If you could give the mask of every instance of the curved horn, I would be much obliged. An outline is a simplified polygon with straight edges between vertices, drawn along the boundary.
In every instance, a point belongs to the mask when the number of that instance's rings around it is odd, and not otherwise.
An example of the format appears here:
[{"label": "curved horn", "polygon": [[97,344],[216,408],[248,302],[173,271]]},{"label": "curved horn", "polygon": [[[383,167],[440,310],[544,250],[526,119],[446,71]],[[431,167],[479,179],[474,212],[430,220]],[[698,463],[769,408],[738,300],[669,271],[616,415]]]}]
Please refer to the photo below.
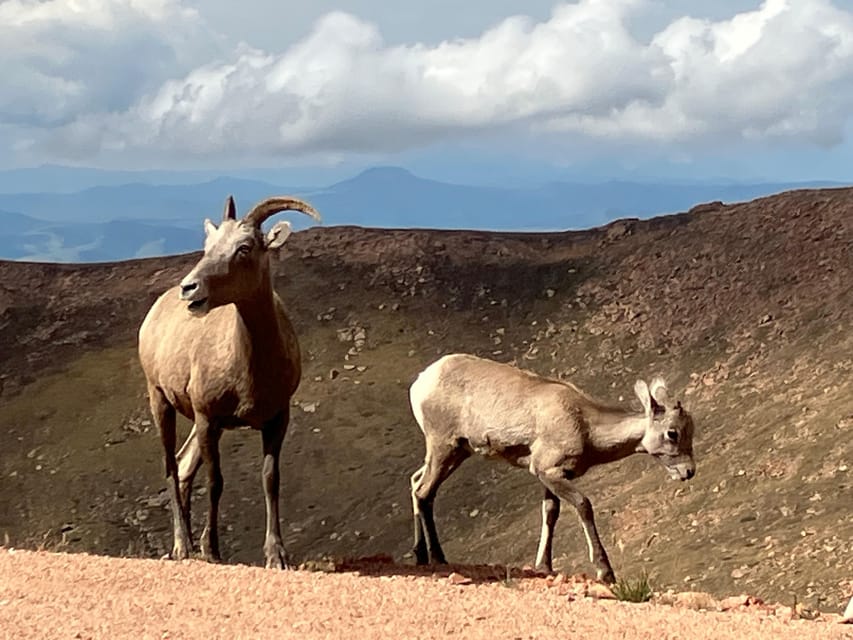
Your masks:
[{"label": "curved horn", "polygon": [[236,207],[234,199],[232,195],[229,195],[225,202],[222,219],[223,221],[232,220],[236,220]]},{"label": "curved horn", "polygon": [[306,202],[298,198],[286,196],[269,197],[255,206],[244,216],[243,221],[254,225],[258,227],[268,218],[275,213],[285,210],[295,210],[305,213],[319,222],[321,219],[319,212]]}]

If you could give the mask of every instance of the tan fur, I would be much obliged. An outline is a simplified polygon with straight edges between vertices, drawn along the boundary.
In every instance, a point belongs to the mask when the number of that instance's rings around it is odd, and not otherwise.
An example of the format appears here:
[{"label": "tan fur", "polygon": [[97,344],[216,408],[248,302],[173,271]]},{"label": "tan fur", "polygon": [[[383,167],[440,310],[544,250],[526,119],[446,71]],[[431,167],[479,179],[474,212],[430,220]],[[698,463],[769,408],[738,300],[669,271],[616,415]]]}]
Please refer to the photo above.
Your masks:
[{"label": "tan fur", "polygon": [[[259,225],[272,214],[285,209],[299,210],[319,219],[319,215],[310,205],[294,198],[276,196],[259,203],[241,220],[237,220],[233,199],[228,198],[220,227],[206,219],[205,254],[180,284],[161,295],[151,308],[139,330],[139,356],[147,382],[152,414],[161,434],[172,502],[174,541],[172,557],[186,558],[192,546],[189,518],[191,487],[194,475],[203,461],[207,466],[210,503],[207,526],[202,536],[202,554],[209,559],[219,560],[217,523],[219,498],[222,490],[218,443],[222,430],[242,426],[261,430],[264,450],[263,481],[267,516],[264,549],[267,566],[284,566],[286,559],[281,539],[278,513],[279,453],[289,420],[290,399],[300,383],[301,363],[297,336],[272,285],[270,253],[282,245],[290,233],[289,223],[278,222],[265,237]],[[192,430],[177,456],[175,452],[175,415],[177,411],[195,422]]]},{"label": "tan fur", "polygon": [[688,479],[696,472],[692,452],[693,422],[679,403],[661,407],[658,400],[666,398],[666,383],[661,379],[652,380],[653,395],[646,384],[639,380],[635,389],[644,409],[642,413],[601,403],[571,384],[538,376],[534,373],[467,354],[453,354],[440,358],[420,374],[410,388],[411,409],[426,439],[425,464],[413,474],[411,481],[415,524],[415,553],[419,563],[444,561],[432,516],[432,502],[441,483],[471,454],[503,459],[514,465],[526,468],[544,484],[542,536],[536,562],[540,568],[551,571],[552,540],[561,500],[567,500],[577,509],[587,538],[591,561],[596,564],[600,579],[614,580],[613,571],[597,533],[590,501],[571,483],[593,466],[615,461],[640,451],[658,458],[675,478]]},{"label": "tan fur", "polygon": [[263,422],[285,408],[299,384],[301,375],[301,360],[297,337],[279,296],[273,292],[275,314],[267,335],[249,331],[234,304],[213,308],[204,316],[194,316],[179,297],[180,288],[176,286],[163,293],[154,304],[143,322],[139,335],[139,355],[149,386],[162,390],[171,404],[183,415],[192,420],[197,410],[208,416],[219,415],[233,416],[246,426],[260,428]]}]

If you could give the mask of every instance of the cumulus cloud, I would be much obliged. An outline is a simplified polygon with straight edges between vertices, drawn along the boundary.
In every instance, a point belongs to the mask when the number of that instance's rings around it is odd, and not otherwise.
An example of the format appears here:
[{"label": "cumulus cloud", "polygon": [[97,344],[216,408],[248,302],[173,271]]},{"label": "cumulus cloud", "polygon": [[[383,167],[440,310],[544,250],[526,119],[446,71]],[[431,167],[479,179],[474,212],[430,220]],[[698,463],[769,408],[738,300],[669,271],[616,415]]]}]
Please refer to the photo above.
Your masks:
[{"label": "cumulus cloud", "polygon": [[576,114],[546,124],[549,128],[579,131],[592,135],[619,137],[627,135],[653,139],[736,138],[794,138],[825,146],[840,142],[853,102],[853,13],[839,9],[827,0],[766,0],[758,10],[739,14],[728,20],[714,22],[686,17],[677,20],[655,36],[649,46],[662,52],[673,75],[666,87],[666,100],[661,104],[650,104],[638,99],[604,117]]},{"label": "cumulus cloud", "polygon": [[0,129],[29,132],[33,144],[48,145],[56,153],[134,150],[203,155],[223,152],[267,155],[330,152],[396,151],[485,131],[526,128],[556,136],[665,141],[784,139],[823,145],[839,142],[853,103],[853,14],[826,0],[766,0],[758,9],[722,20],[677,19],[649,39],[641,40],[630,31],[631,18],[650,8],[643,0],[588,0],[556,6],[549,20],[537,23],[522,16],[510,17],[476,37],[427,45],[387,45],[375,25],[342,11],[325,15],[305,38],[275,56],[242,43],[225,52],[223,38],[206,27],[200,16],[173,0],[89,0],[38,2],[8,0],[0,5],[0,63],[15,67],[10,90],[0,97]]},{"label": "cumulus cloud", "polygon": [[18,150],[25,148],[31,137],[47,138],[90,117],[106,114],[118,114],[129,110],[146,95],[158,91],[166,79],[183,76],[218,52],[225,54],[221,37],[210,32],[195,11],[182,7],[177,0],[4,0],[0,5],[0,66],[3,70],[3,89],[0,93],[0,129]]}]

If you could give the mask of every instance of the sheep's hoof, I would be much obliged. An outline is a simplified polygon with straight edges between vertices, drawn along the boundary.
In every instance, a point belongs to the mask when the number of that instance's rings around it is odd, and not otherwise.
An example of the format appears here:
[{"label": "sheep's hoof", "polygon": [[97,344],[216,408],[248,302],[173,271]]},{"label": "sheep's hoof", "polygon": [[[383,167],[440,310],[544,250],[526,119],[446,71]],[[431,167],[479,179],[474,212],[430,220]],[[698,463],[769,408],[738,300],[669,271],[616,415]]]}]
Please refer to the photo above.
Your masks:
[{"label": "sheep's hoof", "polygon": [[287,554],[282,545],[276,544],[274,549],[265,552],[265,567],[268,569],[278,569],[285,570],[289,568]]},{"label": "sheep's hoof", "polygon": [[428,551],[425,544],[417,544],[413,547],[412,552],[415,558],[415,563],[417,566],[421,566],[429,564],[429,558]]},{"label": "sheep's hoof", "polygon": [[612,569],[608,569],[606,570],[598,570],[597,573],[598,580],[606,584],[615,584],[616,580],[615,575]]},{"label": "sheep's hoof", "polygon": [[181,545],[174,545],[172,552],[163,558],[177,561],[189,559],[190,557],[190,553],[188,547]]}]

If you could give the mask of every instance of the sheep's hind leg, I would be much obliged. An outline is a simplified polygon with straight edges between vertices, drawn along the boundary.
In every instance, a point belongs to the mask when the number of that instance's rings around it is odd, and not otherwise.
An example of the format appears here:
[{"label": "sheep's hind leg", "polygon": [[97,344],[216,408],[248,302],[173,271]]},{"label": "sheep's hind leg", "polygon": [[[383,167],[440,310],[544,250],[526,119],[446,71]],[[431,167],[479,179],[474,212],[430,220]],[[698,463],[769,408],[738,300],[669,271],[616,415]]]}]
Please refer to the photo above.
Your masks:
[{"label": "sheep's hind leg", "polygon": [[196,425],[194,424],[187,438],[177,454],[180,499],[183,508],[190,519],[191,509],[191,496],[193,481],[196,474],[202,463],[200,447],[198,442]]},{"label": "sheep's hind leg", "polygon": [[223,479],[220,466],[219,443],[221,432],[219,425],[209,423],[205,417],[196,413],[197,437],[202,459],[207,468],[208,478],[209,509],[207,523],[201,537],[201,554],[206,561],[221,562],[218,534],[218,514],[219,502],[223,489]]},{"label": "sheep's hind leg", "polygon": [[289,410],[285,409],[282,413],[272,420],[264,424],[262,429],[263,455],[262,479],[266,508],[266,530],[264,546],[265,564],[266,568],[276,568],[285,569],[289,566],[287,556],[280,533],[279,504],[280,479],[279,462],[281,448],[289,420]]},{"label": "sheep's hind leg", "polygon": [[535,564],[536,569],[542,571],[549,573],[553,572],[552,557],[552,550],[554,529],[560,513],[560,500],[553,492],[546,488],[544,497],[542,503],[542,525],[539,544]]},{"label": "sheep's hind leg", "polygon": [[437,564],[447,564],[446,558],[439,542],[433,514],[433,506],[435,497],[440,486],[453,472],[466,459],[471,455],[469,451],[459,446],[435,448],[428,443],[425,470],[418,484],[413,490],[413,500],[425,533],[430,562]]},{"label": "sheep's hind leg", "polygon": [[170,405],[162,393],[157,388],[149,388],[149,394],[152,416],[159,431],[164,452],[165,467],[173,520],[173,547],[170,557],[175,560],[181,560],[189,557],[192,546],[188,511],[183,508],[180,498],[178,466],[175,455],[176,439],[176,415],[175,408]]}]

